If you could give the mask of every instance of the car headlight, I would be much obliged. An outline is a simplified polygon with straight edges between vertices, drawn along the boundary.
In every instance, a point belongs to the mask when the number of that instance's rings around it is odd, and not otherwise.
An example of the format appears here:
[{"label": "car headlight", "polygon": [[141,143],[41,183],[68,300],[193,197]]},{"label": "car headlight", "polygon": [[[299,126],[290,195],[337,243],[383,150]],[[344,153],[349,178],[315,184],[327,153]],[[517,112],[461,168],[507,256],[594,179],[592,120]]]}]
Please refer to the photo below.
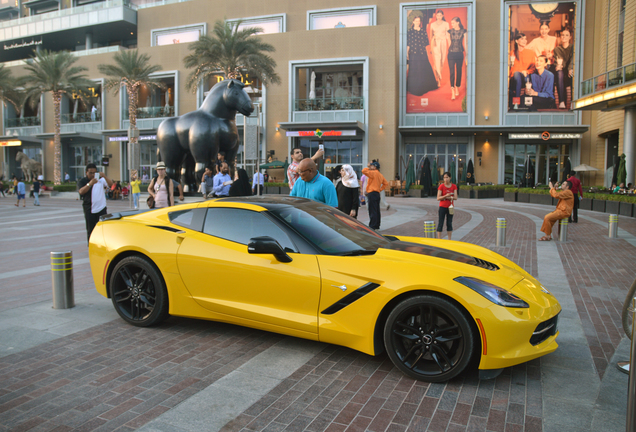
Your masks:
[{"label": "car headlight", "polygon": [[519,308],[528,308],[529,306],[525,301],[506,290],[489,283],[474,278],[466,277],[456,277],[454,280],[472,289],[493,303],[506,307]]}]

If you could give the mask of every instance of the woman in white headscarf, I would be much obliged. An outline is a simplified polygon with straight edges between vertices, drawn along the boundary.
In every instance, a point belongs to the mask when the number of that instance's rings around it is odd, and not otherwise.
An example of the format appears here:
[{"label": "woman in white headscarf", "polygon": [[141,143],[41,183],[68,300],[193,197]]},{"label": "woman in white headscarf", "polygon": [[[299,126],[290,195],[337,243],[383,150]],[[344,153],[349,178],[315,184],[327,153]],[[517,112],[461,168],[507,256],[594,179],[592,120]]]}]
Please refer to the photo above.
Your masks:
[{"label": "woman in white headscarf", "polygon": [[357,218],[359,203],[359,183],[356,174],[351,165],[345,164],[340,168],[340,178],[336,184],[336,188],[338,200],[338,209],[344,213],[349,215],[354,218]]}]

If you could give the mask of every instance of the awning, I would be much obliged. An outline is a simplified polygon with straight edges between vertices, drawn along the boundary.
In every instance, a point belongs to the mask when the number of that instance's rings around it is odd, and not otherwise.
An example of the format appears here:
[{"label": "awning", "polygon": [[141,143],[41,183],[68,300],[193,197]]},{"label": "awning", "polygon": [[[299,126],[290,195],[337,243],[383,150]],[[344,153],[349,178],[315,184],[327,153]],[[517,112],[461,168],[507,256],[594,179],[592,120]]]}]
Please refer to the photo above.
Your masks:
[{"label": "awning", "polygon": [[358,132],[365,132],[364,124],[358,121],[347,121],[343,122],[281,122],[278,126],[282,129],[288,131],[314,131],[318,129],[322,131],[339,130],[354,130]]},{"label": "awning", "polygon": [[[102,141],[102,136],[96,133],[78,132],[67,132],[65,133],[60,133],[61,139],[78,137],[82,138],[86,138],[98,141]],[[54,133],[42,133],[35,135],[36,138],[45,139],[54,139]]]},{"label": "awning", "polygon": [[459,136],[468,136],[478,134],[496,134],[507,135],[510,133],[520,134],[518,133],[542,133],[547,131],[551,134],[558,133],[586,133],[589,129],[589,125],[557,126],[527,126],[495,125],[491,126],[487,125],[476,125],[465,127],[438,127],[408,126],[402,126],[398,129],[401,135],[406,137],[439,136],[446,136],[450,135]]}]

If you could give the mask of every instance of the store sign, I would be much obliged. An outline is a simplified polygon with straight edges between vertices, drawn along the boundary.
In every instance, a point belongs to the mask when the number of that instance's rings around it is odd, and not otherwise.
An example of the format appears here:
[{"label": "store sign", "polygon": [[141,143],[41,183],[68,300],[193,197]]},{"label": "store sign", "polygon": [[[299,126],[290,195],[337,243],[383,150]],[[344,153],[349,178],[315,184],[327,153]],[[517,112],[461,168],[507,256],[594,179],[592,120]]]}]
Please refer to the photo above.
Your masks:
[{"label": "store sign", "polygon": [[356,130],[339,130],[322,131],[318,129],[315,131],[287,131],[285,136],[292,137],[316,137],[320,138],[324,137],[341,136],[356,136]]},{"label": "store sign", "polygon": [[42,40],[36,41],[38,40],[32,40],[28,42],[15,43],[8,45],[4,44],[4,50],[8,50],[12,49],[28,47],[39,45],[40,45],[44,42]]},{"label": "store sign", "polygon": [[[139,141],[152,140],[156,140],[156,135],[143,135],[139,136]],[[111,142],[116,141],[127,141],[130,139],[126,136],[121,136],[123,137],[109,137],[109,141]]]},{"label": "store sign", "polygon": [[9,141],[0,141],[0,146],[4,147],[13,146],[21,146],[21,144],[22,144],[20,140],[11,140]]},{"label": "store sign", "polygon": [[508,135],[509,139],[524,139],[528,140],[533,139],[540,140],[538,139],[544,140],[567,139],[581,139],[583,134],[577,133],[550,133],[546,131],[542,133],[511,133]]}]

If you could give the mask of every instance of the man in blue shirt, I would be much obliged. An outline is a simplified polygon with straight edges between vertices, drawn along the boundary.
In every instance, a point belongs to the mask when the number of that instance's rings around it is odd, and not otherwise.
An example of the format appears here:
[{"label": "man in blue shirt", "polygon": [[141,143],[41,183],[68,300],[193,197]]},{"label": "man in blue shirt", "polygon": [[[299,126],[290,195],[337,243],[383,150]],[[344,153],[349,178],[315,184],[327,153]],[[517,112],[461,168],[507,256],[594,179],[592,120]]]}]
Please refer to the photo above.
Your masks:
[{"label": "man in blue shirt", "polygon": [[331,180],[323,176],[318,173],[316,163],[310,158],[306,158],[299,163],[298,170],[300,177],[296,182],[289,196],[294,196],[301,197],[324,203],[333,207],[337,207],[338,205],[336,190]]},{"label": "man in blue shirt", "polygon": [[217,197],[224,197],[229,196],[229,191],[232,183],[232,179],[229,175],[229,168],[227,163],[223,162],[221,166],[221,171],[214,176],[213,189],[214,192]]},{"label": "man in blue shirt", "polygon": [[21,200],[23,200],[23,207],[26,207],[26,190],[23,177],[22,179],[21,177],[20,180],[17,185],[17,189],[16,193],[17,195],[17,203],[15,204],[18,208]]},{"label": "man in blue shirt", "polygon": [[528,107],[532,110],[543,109],[556,109],[556,106],[554,96],[554,75],[546,69],[547,59],[545,55],[539,55],[536,59],[535,65],[536,69],[535,73],[531,74],[532,89],[526,91],[526,95],[533,96],[532,106]]}]

